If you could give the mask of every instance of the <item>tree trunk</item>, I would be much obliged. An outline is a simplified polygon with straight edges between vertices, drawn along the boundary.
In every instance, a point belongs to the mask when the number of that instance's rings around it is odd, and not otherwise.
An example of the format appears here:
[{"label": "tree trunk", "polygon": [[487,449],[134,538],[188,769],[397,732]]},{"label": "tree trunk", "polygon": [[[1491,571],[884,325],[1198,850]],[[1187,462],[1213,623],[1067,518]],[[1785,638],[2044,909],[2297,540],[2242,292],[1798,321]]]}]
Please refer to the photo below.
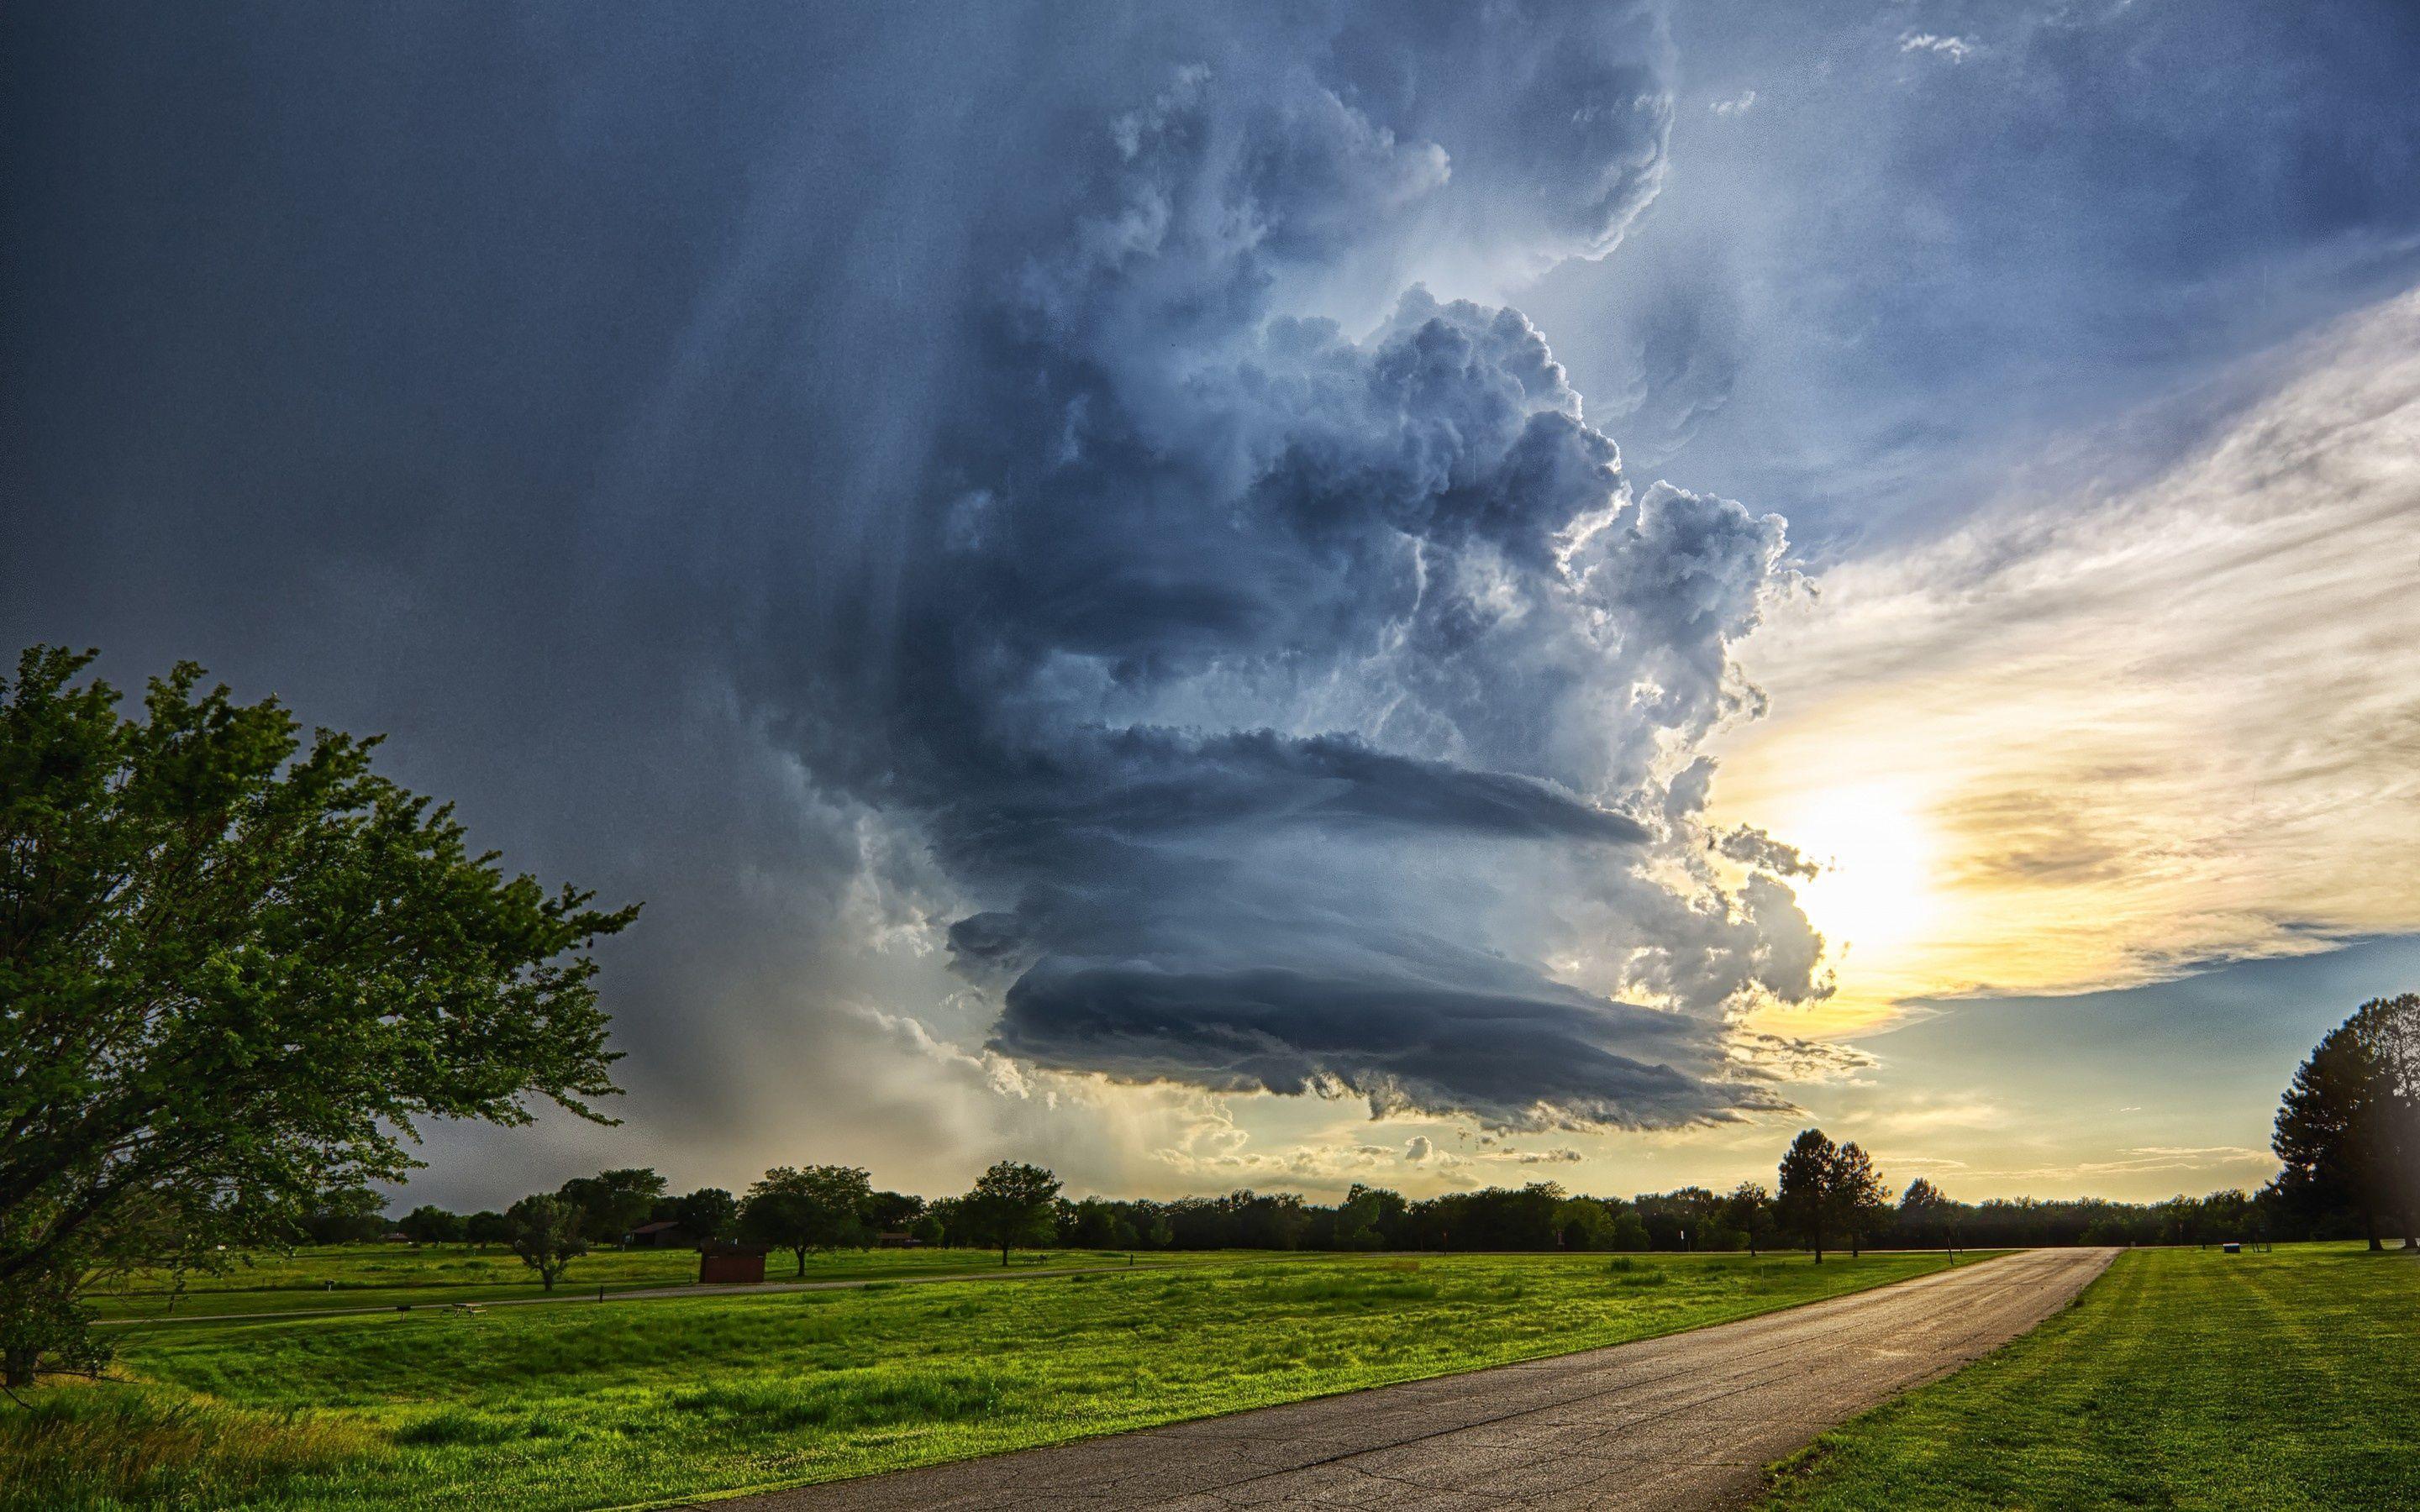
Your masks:
[{"label": "tree trunk", "polygon": [[1003,1242],[1001,1252],[1001,1265],[1006,1268],[1010,1263],[1010,1245],[1007,1242]]},{"label": "tree trunk", "polygon": [[2373,1253],[2384,1251],[2379,1235],[2375,1212],[2367,1208],[2364,1208],[2363,1214],[2367,1241],[2367,1249]]},{"label": "tree trunk", "polygon": [[38,1351],[27,1349],[10,1349],[0,1356],[0,1384],[12,1391],[23,1389],[30,1390],[35,1384]]},{"label": "tree trunk", "polygon": [[804,1278],[804,1261],[807,1251],[804,1247],[794,1248],[794,1255],[797,1277],[800,1279]]}]

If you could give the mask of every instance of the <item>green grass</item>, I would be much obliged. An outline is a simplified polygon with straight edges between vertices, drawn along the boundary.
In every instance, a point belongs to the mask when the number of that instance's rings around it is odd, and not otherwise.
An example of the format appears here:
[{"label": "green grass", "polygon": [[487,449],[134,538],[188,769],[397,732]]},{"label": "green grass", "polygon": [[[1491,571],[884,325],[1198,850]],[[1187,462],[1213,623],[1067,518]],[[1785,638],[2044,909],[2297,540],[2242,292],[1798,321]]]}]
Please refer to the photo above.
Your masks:
[{"label": "green grass", "polygon": [[[1894,1255],[1813,1266],[1802,1258],[1688,1256],[1640,1257],[1616,1272],[1603,1256],[1302,1257],[1062,1277],[652,1303],[164,1325],[126,1335],[120,1368],[148,1384],[44,1387],[34,1418],[76,1408],[82,1464],[65,1462],[39,1421],[20,1429],[14,1456],[0,1452],[0,1507],[88,1508],[162,1504],[310,1508],[590,1507],[825,1479],[1064,1440],[1669,1333],[1928,1273],[1943,1264],[1935,1255]],[[210,1430],[149,1457],[148,1481],[119,1476],[102,1425],[112,1398],[137,1404],[126,1435],[142,1439],[163,1404],[192,1403]],[[213,1464],[245,1415],[295,1441],[294,1458],[248,1449],[240,1465]]]},{"label": "green grass", "polygon": [[2420,1506],[2420,1260],[2338,1245],[2296,1245],[2229,1257],[2213,1250],[2130,1251],[2068,1311],[1978,1364],[1854,1421],[1779,1470],[1768,1507],[1779,1509],[2149,1507],[2277,1509]]},{"label": "green grass", "polygon": [[[165,1273],[137,1273],[90,1297],[99,1317],[116,1323],[258,1313],[493,1302],[547,1296],[527,1268],[504,1246],[367,1244],[237,1254],[220,1273],[189,1275],[180,1293]],[[599,1249],[575,1261],[554,1294],[568,1297],[690,1284],[697,1280],[698,1257],[692,1250]],[[888,1279],[1000,1271],[999,1253],[957,1248],[809,1254],[804,1279],[811,1281]],[[1116,1263],[1125,1257],[1068,1251],[1016,1251],[1012,1268]],[[784,1251],[768,1257],[768,1281],[797,1280],[794,1257]],[[1163,1254],[1137,1257],[1144,1264],[1188,1260],[1197,1257]]]}]

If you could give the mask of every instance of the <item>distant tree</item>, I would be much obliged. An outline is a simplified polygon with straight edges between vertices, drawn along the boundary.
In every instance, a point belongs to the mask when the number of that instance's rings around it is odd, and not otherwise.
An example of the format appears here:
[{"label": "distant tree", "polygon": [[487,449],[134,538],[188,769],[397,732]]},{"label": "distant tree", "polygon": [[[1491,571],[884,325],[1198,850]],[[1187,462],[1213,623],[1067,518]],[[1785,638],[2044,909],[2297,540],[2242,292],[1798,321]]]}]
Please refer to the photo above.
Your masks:
[{"label": "distant tree", "polygon": [[1116,1245],[1120,1214],[1115,1205],[1097,1197],[1089,1197],[1079,1202],[1067,1203],[1063,1199],[1060,1206],[1064,1222],[1060,1226],[1063,1242],[1077,1248],[1108,1249]]},{"label": "distant tree", "polygon": [[1333,1227],[1337,1248],[1372,1251],[1396,1244],[1409,1205],[1403,1195],[1391,1189],[1357,1183],[1351,1185],[1343,1202],[1339,1207]]},{"label": "distant tree", "polygon": [[1011,1250],[1016,1243],[1047,1242],[1051,1234],[1053,1207],[1062,1184],[1049,1170],[1031,1165],[1003,1161],[988,1168],[958,1204],[958,1212],[978,1241],[1000,1248],[1003,1267],[1009,1263]]},{"label": "distant tree", "polygon": [[1291,1250],[1298,1247],[1311,1227],[1311,1214],[1299,1196],[1292,1193],[1263,1194],[1244,1191],[1231,1197],[1236,1243],[1242,1248]]},{"label": "distant tree", "polygon": [[1762,1247],[1768,1247],[1772,1221],[1769,1194],[1761,1184],[1751,1180],[1743,1180],[1724,1198],[1723,1222],[1741,1235],[1752,1257]]},{"label": "distant tree", "polygon": [[1900,1225],[1916,1245],[1923,1246],[1937,1239],[1954,1257],[1955,1248],[1950,1218],[1955,1207],[1936,1185],[1924,1177],[1918,1177],[1911,1181],[1901,1196],[1898,1210]]},{"label": "distant tree", "polygon": [[674,1199],[671,1219],[694,1240],[705,1241],[719,1238],[732,1229],[737,1222],[738,1204],[731,1193],[721,1188],[702,1188]]},{"label": "distant tree", "polygon": [[1890,1193],[1869,1156],[1854,1141],[1838,1147],[1830,1175],[1830,1198],[1838,1217],[1838,1231],[1848,1236],[1854,1258],[1859,1255],[1863,1242],[1888,1222]]},{"label": "distant tree", "polygon": [[940,1234],[938,1242],[947,1246],[959,1246],[970,1241],[958,1209],[958,1198],[943,1197],[927,1202],[925,1216],[939,1228]]},{"label": "distant tree", "polygon": [[939,1216],[929,1211],[914,1222],[909,1230],[910,1234],[920,1244],[927,1246],[938,1246],[945,1242],[947,1230]]},{"label": "distant tree", "polygon": [[1633,1253],[1647,1251],[1651,1246],[1652,1237],[1636,1209],[1628,1204],[1622,1204],[1613,1214],[1613,1224],[1608,1242],[1611,1249],[1621,1252]]},{"label": "distant tree", "polygon": [[1838,1206],[1833,1195],[1834,1168],[1838,1157],[1838,1148],[1818,1128],[1808,1128],[1796,1136],[1779,1165],[1776,1204],[1782,1226],[1813,1251],[1815,1263],[1821,1264],[1826,1240],[1834,1230]]},{"label": "distant tree", "polygon": [[2347,1208],[2355,1214],[2371,1251],[2381,1250],[2380,1215],[2398,1206],[2399,1173],[2394,1172],[2394,1091],[2390,1069],[2375,1041],[2353,1019],[2330,1031],[2298,1070],[2282,1099],[2273,1133],[2273,1149],[2283,1165],[2281,1192],[2305,1209]]},{"label": "distant tree", "polygon": [[412,1210],[396,1226],[413,1243],[432,1244],[462,1242],[466,1224],[460,1215],[435,1205],[424,1205]]},{"label": "distant tree", "polygon": [[2196,1204],[2200,1211],[2195,1242],[2205,1243],[2214,1240],[2251,1238],[2255,1229],[2253,1199],[2242,1189],[2226,1189],[2210,1193]]},{"label": "distant tree", "polygon": [[509,1243],[513,1233],[510,1223],[504,1214],[490,1210],[484,1210],[469,1214],[465,1220],[465,1238],[468,1242],[477,1245]]},{"label": "distant tree", "polygon": [[582,1235],[592,1242],[618,1243],[626,1234],[649,1220],[656,1201],[665,1196],[668,1182],[652,1168],[624,1168],[601,1171],[597,1176],[575,1178],[564,1182],[555,1195],[573,1206],[580,1214]]},{"label": "distant tree", "polygon": [[551,1292],[572,1260],[585,1254],[589,1246],[582,1231],[582,1215],[574,1205],[556,1196],[534,1195],[518,1201],[504,1215],[510,1231],[509,1243],[525,1265],[538,1273],[544,1289]]},{"label": "distant tree", "polygon": [[369,1188],[354,1186],[322,1193],[299,1223],[302,1239],[313,1244],[362,1243],[378,1239],[391,1227],[383,1213],[384,1198]]},{"label": "distant tree", "polygon": [[872,1191],[861,1207],[860,1221],[870,1233],[908,1231],[924,1211],[924,1199],[919,1196],[890,1191]]},{"label": "distant tree", "polygon": [[1591,1197],[1575,1196],[1564,1200],[1556,1211],[1556,1233],[1559,1248],[1578,1251],[1603,1251],[1612,1247],[1616,1224],[1603,1203]]},{"label": "distant tree", "polygon": [[771,1168],[752,1186],[739,1212],[740,1231],[753,1241],[793,1252],[799,1275],[803,1276],[807,1253],[859,1242],[863,1230],[858,1213],[871,1194],[869,1173],[861,1168],[833,1165]]},{"label": "distant tree", "polygon": [[95,655],[37,645],[0,684],[0,1385],[29,1386],[42,1360],[90,1369],[108,1354],[77,1299],[112,1267],[208,1265],[221,1243],[289,1241],[330,1190],[400,1179],[414,1163],[403,1147],[424,1117],[527,1123],[533,1094],[591,1118],[590,1102],[614,1091],[587,947],[635,916],[590,909],[588,895],[504,875],[451,815],[371,770],[375,743],[324,729],[310,737],[275,700],[241,705],[188,662],[150,683],[140,717],[121,717],[117,690],[84,676]]}]

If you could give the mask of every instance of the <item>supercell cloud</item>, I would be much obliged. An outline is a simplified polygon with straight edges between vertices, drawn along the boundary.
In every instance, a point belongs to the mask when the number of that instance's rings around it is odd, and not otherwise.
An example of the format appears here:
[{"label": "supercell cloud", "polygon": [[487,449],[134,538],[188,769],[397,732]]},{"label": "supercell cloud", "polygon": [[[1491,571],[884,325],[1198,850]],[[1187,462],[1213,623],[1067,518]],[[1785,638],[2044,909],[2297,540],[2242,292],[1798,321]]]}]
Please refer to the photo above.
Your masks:
[{"label": "supercell cloud", "polygon": [[1705,829],[1703,736],[1756,706],[1728,654],[1789,579],[1781,519],[1666,484],[1635,485],[1538,331],[1518,310],[1441,295],[1492,287],[1567,257],[1606,255],[1657,191],[1670,111],[1661,29],[1639,15],[1589,8],[1368,7],[1276,19],[1109,59],[1051,137],[1052,182],[964,206],[982,258],[900,342],[951,340],[953,368],[912,475],[820,504],[860,532],[878,515],[889,567],[857,602],[845,658],[783,658],[773,690],[809,771],[928,844],[962,903],[947,938],[954,965],[996,1008],[990,1048],[1032,1066],[1222,1089],[1365,1096],[1376,1110],[1459,1114],[1501,1126],[1665,1126],[1785,1106],[1768,1063],[1794,1049],[1737,1030],[1748,1005],[1821,995],[1820,945],[1785,887],[1762,870],[1728,887],[1706,856],[1765,862],[1765,850]]}]

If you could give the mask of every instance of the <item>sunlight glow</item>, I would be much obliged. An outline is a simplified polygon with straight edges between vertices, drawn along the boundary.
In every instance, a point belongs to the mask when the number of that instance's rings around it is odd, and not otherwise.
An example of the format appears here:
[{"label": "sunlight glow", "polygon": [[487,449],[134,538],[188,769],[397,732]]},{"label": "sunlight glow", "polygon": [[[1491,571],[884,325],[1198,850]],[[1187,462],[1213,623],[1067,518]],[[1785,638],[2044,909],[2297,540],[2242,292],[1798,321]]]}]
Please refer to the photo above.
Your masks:
[{"label": "sunlight glow", "polygon": [[1878,951],[1918,936],[1939,909],[1933,887],[1934,841],[1904,790],[1893,784],[1879,783],[1858,787],[1829,789],[1811,795],[1804,811],[1777,826],[1776,831],[1824,870],[1798,888],[1802,907],[1838,954]]}]

